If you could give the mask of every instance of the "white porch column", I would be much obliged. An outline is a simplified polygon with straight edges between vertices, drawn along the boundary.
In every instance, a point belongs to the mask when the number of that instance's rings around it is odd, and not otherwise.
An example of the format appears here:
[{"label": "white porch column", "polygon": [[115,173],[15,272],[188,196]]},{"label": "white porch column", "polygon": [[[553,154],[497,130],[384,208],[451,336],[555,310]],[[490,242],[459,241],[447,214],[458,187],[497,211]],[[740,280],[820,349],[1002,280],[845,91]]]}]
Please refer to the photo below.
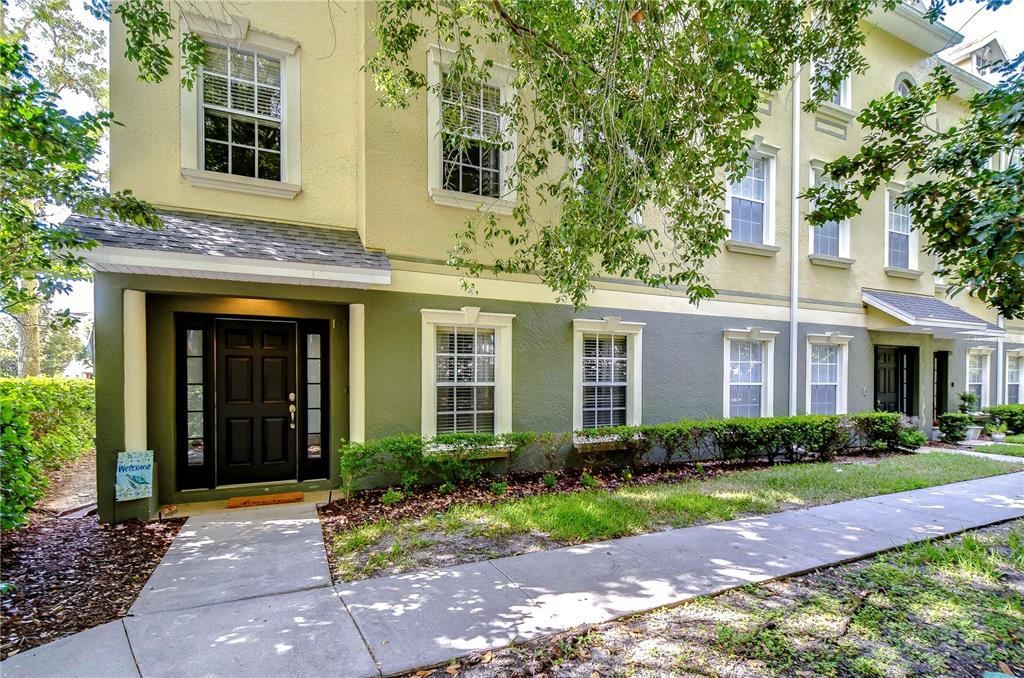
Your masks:
[{"label": "white porch column", "polygon": [[349,439],[353,442],[365,442],[365,304],[349,304]]},{"label": "white porch column", "polygon": [[148,443],[147,433],[146,318],[146,296],[144,292],[124,289],[123,306],[124,403],[124,449],[134,451],[146,450]]}]

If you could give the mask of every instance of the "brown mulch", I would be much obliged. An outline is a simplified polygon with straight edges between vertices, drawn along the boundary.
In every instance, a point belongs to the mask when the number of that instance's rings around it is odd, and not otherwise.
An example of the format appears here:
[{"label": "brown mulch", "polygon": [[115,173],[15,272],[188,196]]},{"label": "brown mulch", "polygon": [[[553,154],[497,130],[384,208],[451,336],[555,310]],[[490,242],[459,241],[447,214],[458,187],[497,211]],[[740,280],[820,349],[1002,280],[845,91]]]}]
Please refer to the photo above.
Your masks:
[{"label": "brown mulch", "polygon": [[24,528],[2,532],[0,536],[0,556],[4,591],[0,598],[0,659],[13,654],[124,616],[184,523],[184,518],[147,523],[131,522],[102,526],[94,515],[83,518],[37,519]]},{"label": "brown mulch", "polygon": [[[543,494],[575,492],[587,489],[581,482],[582,469],[563,469],[555,473],[557,481],[554,488],[548,488],[543,481],[544,473],[506,477],[508,488],[502,495],[495,495],[490,488],[491,478],[481,478],[476,484],[459,488],[449,494],[441,494],[434,488],[418,488],[416,493],[393,505],[387,506],[380,500],[387,488],[361,491],[348,498],[336,499],[318,508],[325,541],[329,545],[337,533],[385,520],[390,523],[442,513],[454,507],[469,504],[492,504]],[[626,480],[619,469],[594,469],[589,473],[599,481],[601,490],[613,490],[625,486],[683,483],[692,480],[708,480],[739,471],[766,468],[779,464],[762,460],[751,462],[711,461],[695,464],[647,467],[635,473],[630,480]],[[832,460],[837,463],[874,463],[895,453],[872,453],[868,455],[841,455]],[[332,573],[337,573],[338,569],[333,549],[327,548],[328,563]]]},{"label": "brown mulch", "polygon": [[66,464],[61,468],[49,474],[45,496],[33,506],[33,512],[51,515],[57,515],[96,503],[96,458],[94,450],[89,450],[79,458]]}]

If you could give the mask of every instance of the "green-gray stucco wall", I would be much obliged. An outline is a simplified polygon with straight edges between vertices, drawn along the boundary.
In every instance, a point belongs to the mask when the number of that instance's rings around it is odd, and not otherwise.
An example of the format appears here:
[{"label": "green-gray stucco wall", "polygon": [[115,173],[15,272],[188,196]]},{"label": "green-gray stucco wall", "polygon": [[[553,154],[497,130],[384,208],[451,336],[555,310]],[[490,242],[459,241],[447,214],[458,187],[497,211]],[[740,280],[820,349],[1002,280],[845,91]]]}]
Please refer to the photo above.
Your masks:
[{"label": "green-gray stucco wall", "polygon": [[[403,432],[420,432],[421,310],[480,306],[485,312],[514,313],[512,361],[513,429],[567,431],[572,427],[572,319],[612,316],[645,323],[643,335],[642,416],[644,423],[723,416],[724,330],[752,326],[775,332],[773,408],[776,415],[788,414],[789,342],[787,323],[702,315],[595,308],[578,313],[564,305],[337,288],[99,273],[96,277],[97,456],[100,518],[115,520],[113,497],[115,453],[124,446],[123,293],[126,289],[147,292],[147,354],[148,440],[157,457],[159,503],[207,500],[226,495],[223,490],[179,492],[175,485],[174,313],[182,312],[300,318],[322,318],[335,321],[331,336],[331,433],[328,480],[299,484],[302,490],[338,486],[338,442],[348,435],[348,303],[365,304],[365,430],[367,439]],[[949,371],[954,382],[962,381],[965,342],[942,342],[918,335],[867,332],[864,328],[801,324],[798,349],[798,411],[804,412],[806,334],[837,331],[852,336],[849,352],[848,410],[852,412],[873,409],[873,345],[880,344],[922,346],[920,400],[931,408],[931,349],[954,351]],[[117,506],[116,519],[148,516],[150,505]],[[950,404],[955,404],[956,387],[952,386]]]}]

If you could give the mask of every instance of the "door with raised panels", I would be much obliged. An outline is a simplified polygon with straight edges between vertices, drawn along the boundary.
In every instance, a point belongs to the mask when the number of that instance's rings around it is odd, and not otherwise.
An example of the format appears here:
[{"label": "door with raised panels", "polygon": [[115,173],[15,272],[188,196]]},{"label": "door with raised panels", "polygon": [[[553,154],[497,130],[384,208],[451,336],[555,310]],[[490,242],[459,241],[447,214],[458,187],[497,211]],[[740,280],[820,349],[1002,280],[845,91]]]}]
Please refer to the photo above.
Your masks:
[{"label": "door with raised panels", "polygon": [[260,321],[216,319],[216,394],[215,407],[217,462],[217,485],[224,485],[292,480],[297,479],[297,402],[296,323],[289,321]]}]

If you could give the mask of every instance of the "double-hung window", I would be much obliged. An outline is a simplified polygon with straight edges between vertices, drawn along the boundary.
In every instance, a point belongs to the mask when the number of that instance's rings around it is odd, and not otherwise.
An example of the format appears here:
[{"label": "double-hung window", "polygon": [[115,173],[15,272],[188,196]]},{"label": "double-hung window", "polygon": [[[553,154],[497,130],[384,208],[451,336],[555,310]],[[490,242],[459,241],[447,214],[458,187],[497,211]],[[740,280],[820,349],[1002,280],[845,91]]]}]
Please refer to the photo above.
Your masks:
[{"label": "double-hung window", "polygon": [[601,319],[574,319],[573,366],[573,379],[574,430],[607,426],[636,425],[641,423],[642,370],[641,365],[643,323],[623,322],[618,316]]},{"label": "double-hung window", "polygon": [[582,428],[625,425],[627,420],[628,360],[627,337],[623,335],[605,334],[583,334],[583,383]]},{"label": "double-hung window", "polygon": [[887,194],[887,267],[910,269],[915,262],[912,250],[911,218],[908,205],[899,202],[900,192],[889,190]]},{"label": "double-hung window", "polygon": [[830,333],[808,335],[807,368],[806,412],[810,414],[845,414],[847,411],[848,345],[853,336]]},{"label": "double-hung window", "polygon": [[1021,383],[1022,371],[1024,371],[1024,357],[1019,353],[1011,353],[1007,356],[1006,379],[1006,402],[1009,404],[1015,404],[1024,403],[1022,396]]},{"label": "double-hung window", "polygon": [[[851,84],[851,79],[848,74],[842,81],[838,89],[826,101],[832,105],[848,109],[852,107]],[[816,65],[816,70],[818,70],[823,78],[827,78],[829,75],[828,69],[820,65]]]},{"label": "double-hung window", "polygon": [[501,138],[501,89],[481,83],[461,90],[443,76],[441,104],[442,112],[442,189],[493,198],[500,198],[502,190]]},{"label": "double-hung window", "polygon": [[725,330],[725,360],[724,413],[725,417],[755,417],[772,416],[772,406],[774,339],[778,332],[765,332],[756,327],[743,330]]},{"label": "double-hung window", "polygon": [[[822,225],[811,227],[811,254],[833,257],[846,257],[849,253],[849,227],[848,222],[829,221]],[[812,166],[812,182],[815,187],[823,184],[828,185],[828,179],[824,177],[822,166]]]},{"label": "double-hung window", "polygon": [[477,307],[465,307],[459,310],[422,310],[421,359],[421,433],[425,436],[449,433],[506,433],[511,431],[511,333],[514,316],[510,314],[482,313]]},{"label": "double-hung window", "polygon": [[988,407],[988,390],[989,352],[977,350],[970,350],[967,356],[967,391],[977,396],[977,407]]},{"label": "double-hung window", "polygon": [[436,433],[495,433],[496,346],[494,329],[473,327],[436,326]]},{"label": "double-hung window", "polygon": [[266,55],[250,50],[207,44],[201,80],[202,123],[200,127],[203,169],[213,172],[278,181],[282,179],[282,62],[279,57]]},{"label": "double-hung window", "polygon": [[768,228],[771,167],[771,158],[753,154],[748,157],[746,172],[743,177],[730,185],[729,196],[729,206],[731,233],[731,239],[739,241],[760,244],[766,243],[766,235]]}]

